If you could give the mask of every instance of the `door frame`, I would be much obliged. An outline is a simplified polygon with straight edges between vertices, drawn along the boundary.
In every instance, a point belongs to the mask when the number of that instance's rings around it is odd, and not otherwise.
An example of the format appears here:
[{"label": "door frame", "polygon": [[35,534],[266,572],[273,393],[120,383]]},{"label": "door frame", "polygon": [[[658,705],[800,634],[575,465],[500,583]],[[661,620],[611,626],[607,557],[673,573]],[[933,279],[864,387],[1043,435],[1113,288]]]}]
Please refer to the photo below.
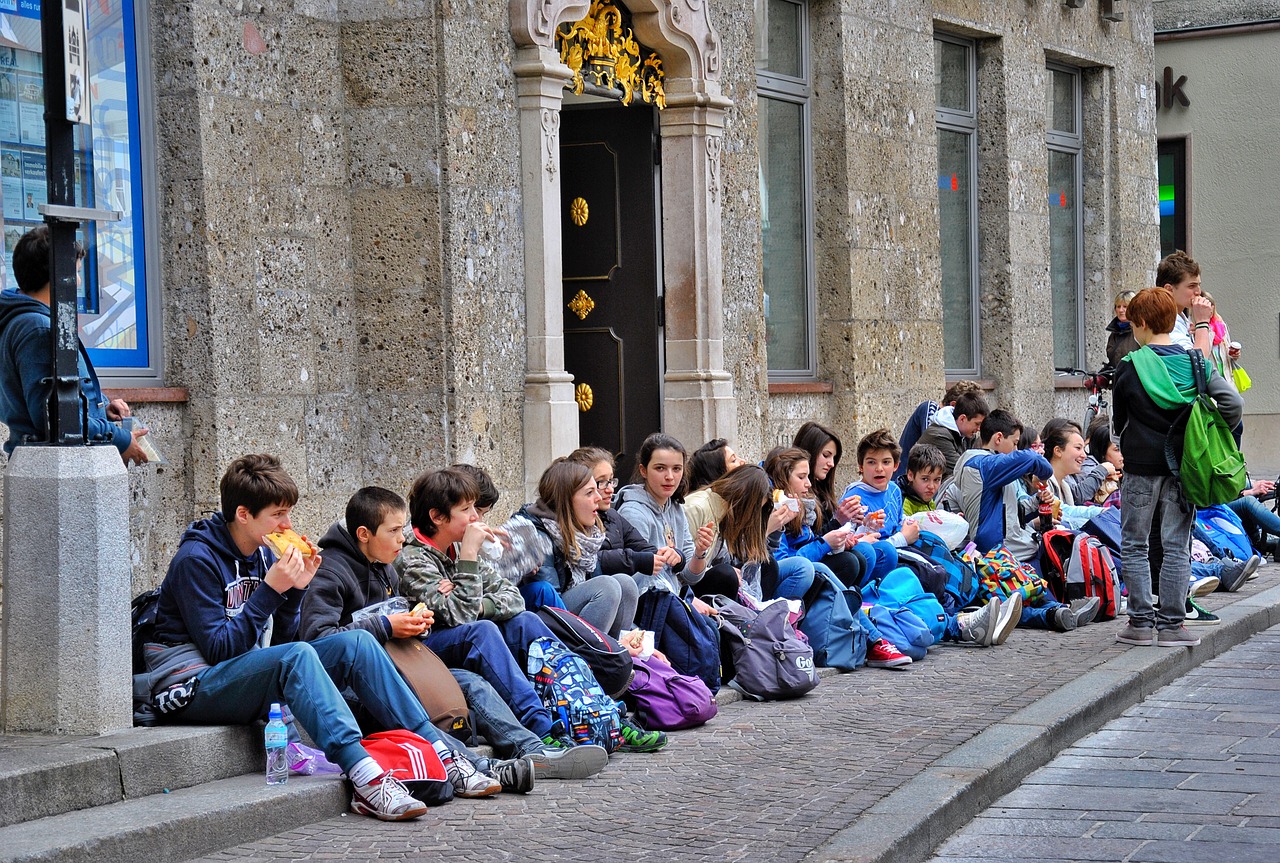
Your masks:
[{"label": "door frame", "polygon": [[[720,39],[709,18],[709,3],[698,0],[619,0],[631,11],[636,38],[663,57],[667,107],[658,113],[661,139],[659,259],[665,315],[662,394],[663,430],[694,447],[713,437],[736,438],[736,400],[723,352],[721,201],[721,156],[725,111],[733,104],[720,90]],[[527,357],[523,407],[525,497],[535,494],[539,475],[553,459],[578,447],[578,418],[572,377],[564,369],[560,211],[559,129],[564,87],[572,76],[555,49],[555,29],[585,17],[591,0],[509,0],[519,111],[521,150]]]}]

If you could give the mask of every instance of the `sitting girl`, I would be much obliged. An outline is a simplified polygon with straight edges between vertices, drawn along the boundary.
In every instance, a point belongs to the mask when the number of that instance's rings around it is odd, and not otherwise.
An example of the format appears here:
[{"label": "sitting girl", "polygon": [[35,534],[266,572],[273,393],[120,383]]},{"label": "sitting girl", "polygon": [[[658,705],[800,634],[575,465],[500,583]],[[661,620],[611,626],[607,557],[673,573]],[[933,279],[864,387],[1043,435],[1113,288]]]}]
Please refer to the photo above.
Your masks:
[{"label": "sitting girl", "polygon": [[547,605],[563,607],[612,636],[632,626],[638,595],[636,583],[629,574],[603,575],[598,555],[607,535],[597,511],[600,494],[591,470],[584,465],[558,458],[544,473],[539,482],[537,501],[522,508],[518,514],[528,519],[552,539],[553,550],[541,568],[519,585],[527,607],[532,610]]}]

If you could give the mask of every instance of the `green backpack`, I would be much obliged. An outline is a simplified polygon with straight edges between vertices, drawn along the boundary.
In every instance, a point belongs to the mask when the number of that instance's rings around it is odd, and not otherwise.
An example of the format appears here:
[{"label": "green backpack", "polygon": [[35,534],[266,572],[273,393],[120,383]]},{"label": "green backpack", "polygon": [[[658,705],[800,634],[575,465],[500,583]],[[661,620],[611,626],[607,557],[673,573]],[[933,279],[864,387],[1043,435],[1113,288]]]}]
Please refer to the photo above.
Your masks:
[{"label": "green backpack", "polygon": [[[1221,415],[1214,400],[1207,394],[1207,374],[1203,357],[1198,353],[1193,353],[1191,362],[1197,394],[1175,423],[1166,441],[1165,455],[1167,463],[1174,476],[1178,478],[1188,501],[1198,507],[1227,503],[1237,498],[1247,484],[1246,465],[1227,424]],[[1179,457],[1174,446],[1180,432],[1184,443]]]}]

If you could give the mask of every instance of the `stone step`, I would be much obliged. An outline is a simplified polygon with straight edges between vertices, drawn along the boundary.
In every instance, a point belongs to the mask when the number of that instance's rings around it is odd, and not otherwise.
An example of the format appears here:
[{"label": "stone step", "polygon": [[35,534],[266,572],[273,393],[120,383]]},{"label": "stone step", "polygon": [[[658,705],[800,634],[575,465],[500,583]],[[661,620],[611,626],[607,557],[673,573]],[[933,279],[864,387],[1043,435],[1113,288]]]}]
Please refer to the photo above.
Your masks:
[{"label": "stone step", "polygon": [[[0,863],[167,863],[174,863],[333,817],[347,810],[349,795],[346,782],[332,776],[293,777],[284,785],[268,786],[258,771],[247,775],[204,782],[198,785],[11,825],[0,829]],[[48,793],[37,788],[32,793]]]},{"label": "stone step", "polygon": [[111,735],[65,738],[25,735],[0,736],[0,828],[94,807],[101,807],[199,784],[262,771],[264,762],[260,727],[202,726],[167,726],[148,728],[134,728]]}]

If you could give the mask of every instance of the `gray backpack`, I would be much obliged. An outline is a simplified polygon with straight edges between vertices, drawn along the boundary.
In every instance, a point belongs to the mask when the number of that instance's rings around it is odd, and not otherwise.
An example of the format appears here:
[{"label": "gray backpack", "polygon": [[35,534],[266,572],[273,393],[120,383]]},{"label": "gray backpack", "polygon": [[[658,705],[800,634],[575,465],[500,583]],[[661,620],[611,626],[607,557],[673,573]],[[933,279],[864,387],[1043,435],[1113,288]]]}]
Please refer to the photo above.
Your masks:
[{"label": "gray backpack", "polygon": [[727,648],[733,663],[734,674],[728,684],[750,698],[758,700],[776,700],[800,697],[814,688],[819,682],[812,648],[799,637],[789,620],[789,610],[786,602],[773,602],[758,612],[723,596],[712,597],[712,603],[717,609],[722,642]]}]

